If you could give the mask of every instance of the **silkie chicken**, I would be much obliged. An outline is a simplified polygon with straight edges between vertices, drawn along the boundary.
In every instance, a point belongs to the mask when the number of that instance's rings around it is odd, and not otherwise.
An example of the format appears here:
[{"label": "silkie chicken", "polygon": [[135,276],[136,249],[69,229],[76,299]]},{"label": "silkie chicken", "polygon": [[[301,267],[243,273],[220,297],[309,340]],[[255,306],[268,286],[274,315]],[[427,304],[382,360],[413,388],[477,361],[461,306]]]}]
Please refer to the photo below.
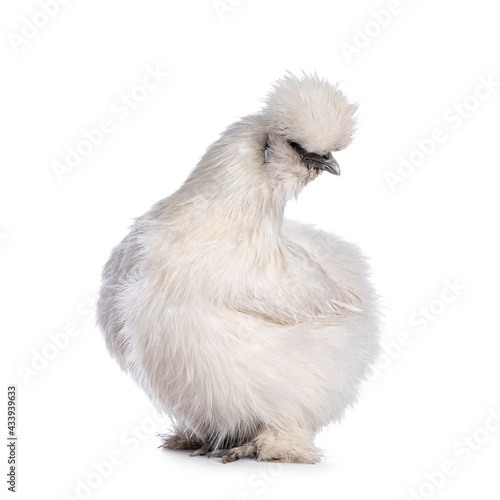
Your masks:
[{"label": "silkie chicken", "polygon": [[356,105],[349,103],[338,87],[314,75],[287,76],[277,81],[262,110],[231,125],[209,149],[181,187],[135,221],[125,239],[114,249],[103,271],[97,316],[107,347],[124,371],[131,375],[160,411],[169,416],[174,430],[164,437],[164,448],[194,450],[192,455],[221,456],[224,463],[246,456],[266,461],[316,463],[322,455],[314,444],[315,434],[323,427],[338,420],[356,400],[359,387],[378,351],[379,317],[376,294],[370,282],[367,261],[356,246],[307,225],[283,219],[286,201],[297,196],[304,186],[324,172],[339,175],[341,171],[331,152],[344,149],[351,141],[355,128]]}]

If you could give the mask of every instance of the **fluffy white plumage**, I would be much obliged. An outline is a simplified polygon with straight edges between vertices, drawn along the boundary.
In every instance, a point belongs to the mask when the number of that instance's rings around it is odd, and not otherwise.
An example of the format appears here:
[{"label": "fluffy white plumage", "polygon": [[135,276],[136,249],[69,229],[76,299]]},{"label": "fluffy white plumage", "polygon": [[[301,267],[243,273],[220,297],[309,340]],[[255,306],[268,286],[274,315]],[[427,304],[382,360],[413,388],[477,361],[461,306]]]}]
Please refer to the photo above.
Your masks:
[{"label": "fluffy white plumage", "polygon": [[368,267],[358,247],[311,227],[282,219],[286,203],[324,168],[313,159],[348,146],[354,131],[356,105],[350,104],[338,88],[315,76],[299,77],[287,76],[277,82],[262,112],[244,118],[229,127],[209,149],[181,188],[135,221],[128,236],[114,249],[104,269],[98,308],[98,321],[111,354],[147,393],[158,409],[172,417],[176,429],[164,440],[167,448],[201,449],[199,454],[222,447],[218,454],[228,461],[244,456],[255,456],[259,459],[313,463],[321,457],[313,442],[316,431],[341,417],[347,407],[355,403],[359,385],[378,350],[378,316],[376,296],[368,280]]}]

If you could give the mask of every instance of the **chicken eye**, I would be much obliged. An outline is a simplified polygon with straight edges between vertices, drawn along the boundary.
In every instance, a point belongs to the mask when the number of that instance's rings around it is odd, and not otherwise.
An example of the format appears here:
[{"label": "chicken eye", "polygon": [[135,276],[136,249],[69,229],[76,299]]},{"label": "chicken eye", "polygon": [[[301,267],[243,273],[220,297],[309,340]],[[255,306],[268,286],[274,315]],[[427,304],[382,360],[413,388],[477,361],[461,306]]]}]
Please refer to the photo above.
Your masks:
[{"label": "chicken eye", "polygon": [[310,152],[305,149],[298,143],[294,141],[289,141],[289,145],[303,158],[308,157],[306,158],[313,159],[315,158],[320,159],[324,159],[326,160],[330,158],[329,154],[325,155],[321,155],[313,152]]},{"label": "chicken eye", "polygon": [[302,157],[308,153],[299,143],[292,141],[288,141],[289,144],[292,149],[293,149]]}]

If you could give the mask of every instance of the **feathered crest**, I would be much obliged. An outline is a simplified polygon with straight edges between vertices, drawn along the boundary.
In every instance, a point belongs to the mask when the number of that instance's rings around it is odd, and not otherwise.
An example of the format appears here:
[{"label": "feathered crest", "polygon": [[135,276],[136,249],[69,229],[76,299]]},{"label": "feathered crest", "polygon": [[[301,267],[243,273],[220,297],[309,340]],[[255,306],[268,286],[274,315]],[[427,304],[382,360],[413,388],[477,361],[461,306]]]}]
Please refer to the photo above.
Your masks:
[{"label": "feathered crest", "polygon": [[265,100],[267,105],[263,112],[268,121],[269,129],[278,132],[289,140],[298,143],[306,150],[320,154],[345,148],[352,140],[356,125],[355,113],[358,108],[357,104],[349,103],[344,95],[337,85],[333,85],[324,79],[319,78],[316,74],[309,75],[304,72],[299,78],[290,73],[275,83],[272,91]]}]

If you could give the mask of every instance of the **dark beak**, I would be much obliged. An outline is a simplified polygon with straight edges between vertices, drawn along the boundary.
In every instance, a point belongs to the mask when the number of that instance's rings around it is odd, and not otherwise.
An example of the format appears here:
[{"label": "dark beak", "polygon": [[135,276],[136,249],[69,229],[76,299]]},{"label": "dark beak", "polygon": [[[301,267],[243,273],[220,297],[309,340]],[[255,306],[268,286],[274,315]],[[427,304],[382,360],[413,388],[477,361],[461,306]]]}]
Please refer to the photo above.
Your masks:
[{"label": "dark beak", "polygon": [[332,174],[337,175],[341,174],[340,168],[338,163],[335,159],[330,152],[329,157],[320,157],[319,155],[311,154],[306,153],[305,158],[313,163],[314,168],[324,170]]},{"label": "dark beak", "polygon": [[[327,171],[332,174],[336,175],[340,175],[341,171],[338,163],[332,155],[332,152],[324,156],[307,151],[297,143],[289,140],[289,145],[299,154],[303,162],[307,164],[308,168],[314,168]],[[267,144],[266,146],[265,157],[267,162]]]}]

